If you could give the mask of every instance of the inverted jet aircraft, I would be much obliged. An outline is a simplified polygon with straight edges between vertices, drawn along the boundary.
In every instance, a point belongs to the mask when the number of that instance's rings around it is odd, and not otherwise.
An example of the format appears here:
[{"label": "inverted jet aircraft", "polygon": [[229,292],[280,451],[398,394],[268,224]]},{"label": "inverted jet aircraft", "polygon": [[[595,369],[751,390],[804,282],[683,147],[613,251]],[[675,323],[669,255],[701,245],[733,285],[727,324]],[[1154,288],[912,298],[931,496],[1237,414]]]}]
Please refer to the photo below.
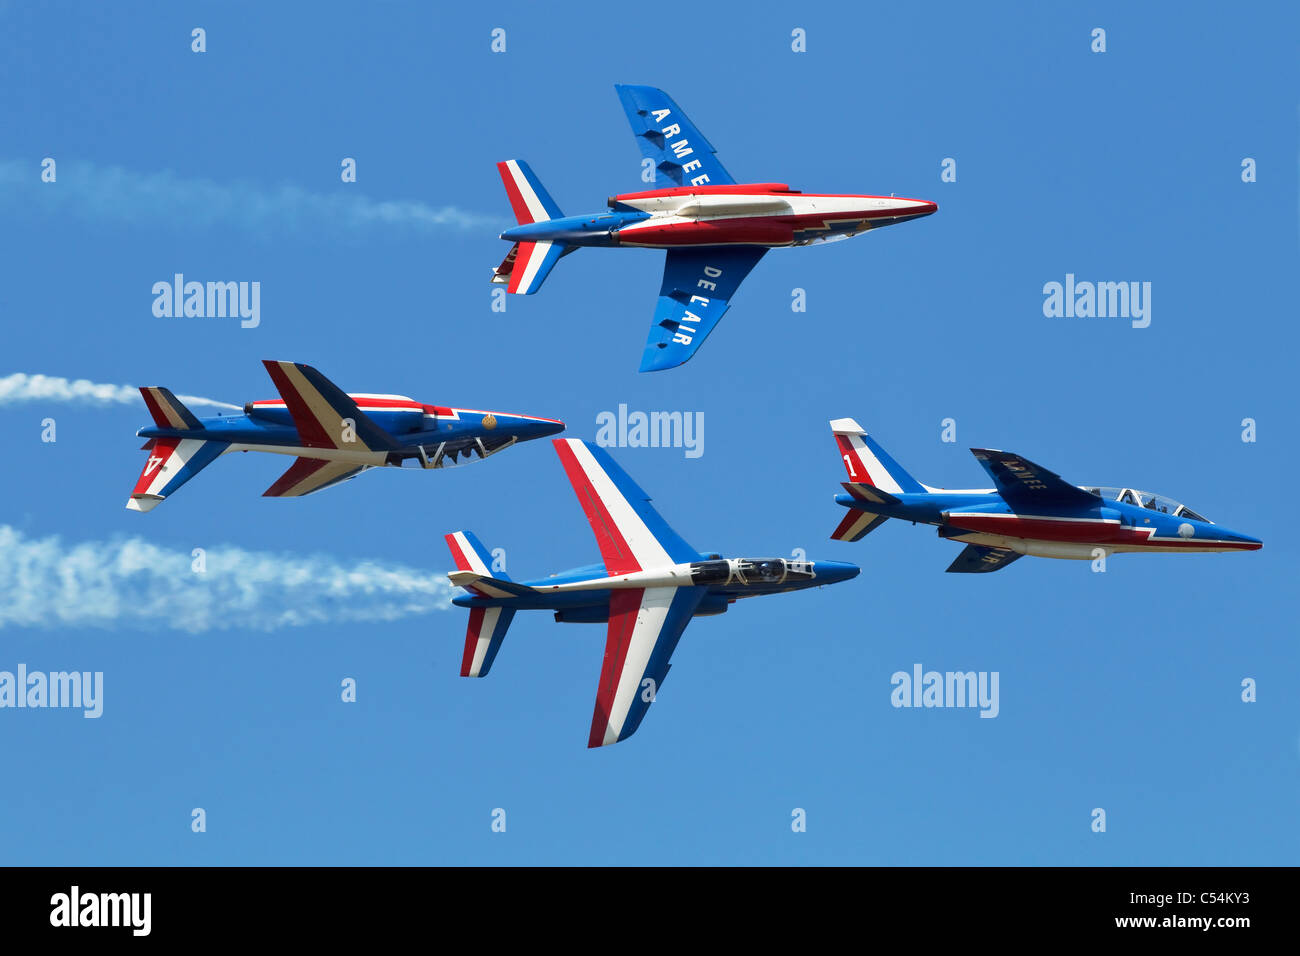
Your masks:
[{"label": "inverted jet aircraft", "polygon": [[557,622],[607,623],[607,636],[588,744],[591,748],[614,744],[634,734],[669,671],[672,653],[691,617],[721,614],[737,599],[833,584],[857,576],[859,568],[848,563],[781,559],[724,559],[717,553],[699,553],[675,533],[651,505],[649,497],[600,447],[585,441],[554,439],[555,448],[598,542],[603,562],[534,581],[516,584],[502,572],[492,573],[492,557],[473,534],[462,530],[445,536],[458,570],[449,574],[450,581],[468,592],[453,599],[454,604],[471,609],[460,674],[467,677],[487,676],[516,610],[551,610]]},{"label": "inverted jet aircraft", "polygon": [[608,212],[565,217],[525,161],[511,160],[497,164],[518,223],[499,237],[514,243],[504,261],[494,270],[493,283],[507,284],[509,293],[536,293],[559,258],[583,246],[668,249],[658,303],[639,371],[665,370],[687,362],[719,322],[741,282],[770,248],[807,245],[849,238],[869,230],[930,215],[938,209],[934,202],[890,196],[806,194],[781,183],[738,183],[717,161],[713,147],[665,91],[646,86],[615,86],[643,156],[654,166],[656,189],[612,196],[607,200]]},{"label": "inverted jet aircraft", "polygon": [[137,434],[148,439],[143,447],[150,453],[126,508],[148,512],[224,452],[257,451],[294,456],[294,462],[263,496],[292,497],[314,493],[349,479],[373,467],[402,465],[413,458],[420,467],[430,469],[495,454],[517,443],[563,431],[564,423],[548,418],[420,404],[404,396],[343,392],[311,366],[292,362],[263,361],[281,398],[246,403],[242,414],[199,419],[166,388],[146,387],[139,389],[156,425],[140,429]]},{"label": "inverted jet aircraft", "polygon": [[939,536],[968,545],[946,571],[957,573],[996,572],[1024,555],[1085,560],[1121,552],[1210,552],[1259,550],[1261,540],[1216,525],[1185,505],[1137,489],[1071,485],[1056,474],[1016,454],[981,448],[970,449],[996,485],[992,490],[945,490],[921,484],[903,469],[851,418],[830,422],[849,478],[836,502],[850,510],[831,538],[855,542],[891,518],[936,525]]}]

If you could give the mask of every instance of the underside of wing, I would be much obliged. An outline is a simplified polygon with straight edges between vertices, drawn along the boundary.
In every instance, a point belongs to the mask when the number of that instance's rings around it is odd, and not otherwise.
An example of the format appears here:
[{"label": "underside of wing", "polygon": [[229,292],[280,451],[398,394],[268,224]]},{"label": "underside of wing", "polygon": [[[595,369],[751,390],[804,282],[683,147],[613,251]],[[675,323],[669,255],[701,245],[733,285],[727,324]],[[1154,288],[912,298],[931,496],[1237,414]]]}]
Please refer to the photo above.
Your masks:
[{"label": "underside of wing", "polygon": [[1016,454],[997,450],[973,448],[972,453],[993,480],[997,491],[1006,502],[1017,510],[1044,506],[1069,507],[1088,509],[1096,506],[1101,502],[1097,496],[1065,481],[1059,475]]},{"label": "underside of wing", "polygon": [[293,497],[311,494],[352,478],[371,467],[354,463],[299,457],[262,496],[273,497]]},{"label": "underside of wing", "polygon": [[648,336],[639,370],[643,372],[669,369],[683,364],[693,356],[724,315],[739,285],[768,250],[760,245],[669,250],[666,255],[664,276],[654,317]]},{"label": "underside of wing", "polygon": [[1023,556],[1018,552],[1007,549],[971,544],[966,547],[946,570],[950,573],[985,573],[999,570]]},{"label": "underside of wing", "polygon": [[589,748],[605,746],[624,740],[635,732],[661,687],[670,667],[670,658],[706,589],[688,586],[617,590],[612,593],[606,643],[588,744]]},{"label": "underside of wing", "polygon": [[654,87],[634,85],[616,85],[616,89],[643,157],[652,160],[656,173],[656,186],[663,188],[693,185],[724,185],[736,182],[716,158],[714,148],[667,93]]}]

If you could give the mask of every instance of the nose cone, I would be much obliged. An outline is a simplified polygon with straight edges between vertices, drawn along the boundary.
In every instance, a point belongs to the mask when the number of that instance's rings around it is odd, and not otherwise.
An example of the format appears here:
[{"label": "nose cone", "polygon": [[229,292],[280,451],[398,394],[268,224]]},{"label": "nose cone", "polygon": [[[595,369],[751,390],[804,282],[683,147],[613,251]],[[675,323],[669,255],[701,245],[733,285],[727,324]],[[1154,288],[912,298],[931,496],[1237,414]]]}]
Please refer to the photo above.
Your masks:
[{"label": "nose cone", "polygon": [[509,421],[510,429],[522,440],[530,440],[544,437],[564,431],[566,426],[562,421],[528,416],[513,416]]},{"label": "nose cone", "polygon": [[936,202],[931,201],[922,201],[922,204],[918,210],[918,215],[929,215],[937,212],[938,207]]},{"label": "nose cone", "polygon": [[1240,545],[1241,550],[1247,550],[1254,551],[1262,548],[1262,540],[1256,538],[1248,535],[1232,532],[1229,538]]},{"label": "nose cone", "polygon": [[831,561],[816,561],[815,566],[815,581],[822,584],[834,584],[851,579],[859,575],[860,567],[850,563]]}]

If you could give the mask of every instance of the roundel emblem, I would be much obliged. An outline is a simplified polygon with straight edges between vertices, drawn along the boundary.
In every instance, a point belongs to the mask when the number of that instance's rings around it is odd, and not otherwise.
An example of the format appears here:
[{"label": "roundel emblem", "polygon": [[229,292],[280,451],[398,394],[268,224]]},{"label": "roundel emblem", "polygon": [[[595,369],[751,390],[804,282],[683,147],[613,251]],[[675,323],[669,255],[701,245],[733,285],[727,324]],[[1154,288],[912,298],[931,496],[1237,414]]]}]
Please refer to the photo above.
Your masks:
[{"label": "roundel emblem", "polygon": [[1183,538],[1190,538],[1194,536],[1194,530],[1193,526],[1187,523],[1181,523],[1178,529],[1179,536]]},{"label": "roundel emblem", "polygon": [[497,421],[494,415],[489,413],[482,418],[482,426],[486,429],[490,430],[495,428],[497,425]]}]

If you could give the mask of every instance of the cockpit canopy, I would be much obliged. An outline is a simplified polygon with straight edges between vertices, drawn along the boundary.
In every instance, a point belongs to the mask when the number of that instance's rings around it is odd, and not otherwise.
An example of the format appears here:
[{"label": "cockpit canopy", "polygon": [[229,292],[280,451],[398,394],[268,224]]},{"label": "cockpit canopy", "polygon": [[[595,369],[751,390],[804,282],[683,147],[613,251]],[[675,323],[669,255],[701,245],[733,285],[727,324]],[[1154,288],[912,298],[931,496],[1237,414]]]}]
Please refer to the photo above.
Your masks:
[{"label": "cockpit canopy", "polygon": [[743,559],[713,560],[692,564],[692,578],[695,585],[720,584],[775,584],[794,579],[808,580],[814,577],[813,562],[792,560],[780,558],[763,558],[759,559]]},{"label": "cockpit canopy", "polygon": [[767,559],[741,559],[736,562],[733,571],[736,578],[744,583],[778,583],[786,577],[788,568],[787,562],[780,558],[769,558]]},{"label": "cockpit canopy", "polygon": [[1084,490],[1096,495],[1107,501],[1115,501],[1145,508],[1175,517],[1180,517],[1208,523],[1213,523],[1185,505],[1163,496],[1128,488],[1079,486]]}]

